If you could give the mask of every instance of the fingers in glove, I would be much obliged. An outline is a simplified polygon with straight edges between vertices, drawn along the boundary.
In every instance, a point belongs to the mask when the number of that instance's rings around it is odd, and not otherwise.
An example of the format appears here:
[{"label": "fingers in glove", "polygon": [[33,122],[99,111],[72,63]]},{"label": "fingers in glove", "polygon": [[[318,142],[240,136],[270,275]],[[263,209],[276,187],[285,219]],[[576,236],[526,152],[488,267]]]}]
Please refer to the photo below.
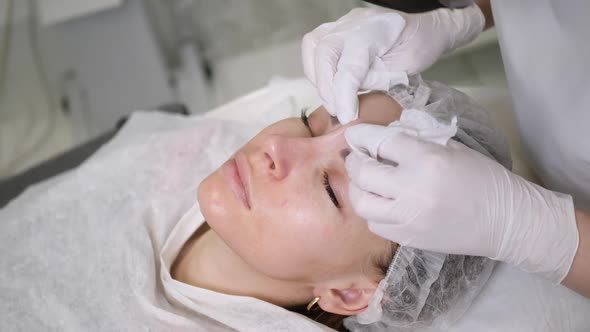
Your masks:
[{"label": "fingers in glove", "polygon": [[[400,167],[408,167],[410,168],[417,163],[433,159],[434,156],[439,154],[435,151],[446,148],[435,143],[424,141],[417,137],[416,134],[409,131],[399,129],[401,130],[392,130],[390,135],[389,135],[380,142],[377,152],[378,158],[389,160],[396,161]],[[391,129],[395,129],[395,127],[387,127]]]},{"label": "fingers in glove", "polygon": [[384,91],[386,92],[394,86],[402,84],[401,85],[409,86],[409,78],[405,71],[401,70],[396,71],[389,68],[380,57],[376,57],[373,61],[365,78],[360,87],[361,90],[373,90]]},{"label": "fingers in glove", "polygon": [[345,166],[352,183],[361,189],[386,198],[394,198],[398,196],[398,190],[396,190],[396,181],[403,182],[398,180],[399,176],[394,166],[378,161],[364,154],[353,150],[347,157],[345,161]]},{"label": "fingers in glove", "polygon": [[304,72],[307,78],[315,85],[317,84],[316,72],[315,63],[315,59],[316,49],[320,41],[326,37],[335,24],[334,22],[322,24],[312,31],[304,35],[301,46],[302,50],[302,59]]},{"label": "fingers in glove", "polygon": [[337,110],[334,104],[334,77],[337,70],[337,66],[344,43],[339,36],[328,35],[323,39],[321,40],[316,48],[314,61],[316,84],[317,89],[326,109],[331,115],[336,116],[337,114]]},{"label": "fingers in glove", "polygon": [[358,92],[361,84],[365,79],[371,62],[373,58],[370,46],[366,45],[366,41],[356,40],[359,38],[353,38],[345,42],[340,58],[337,65],[337,70],[334,77],[334,102],[340,122],[345,124],[356,119],[358,115]]},{"label": "fingers in glove", "polygon": [[337,71],[334,78],[334,105],[336,116],[341,124],[345,125],[352,121],[356,120],[358,117],[358,94],[360,83],[357,78],[352,75],[350,71]]},{"label": "fingers in glove", "polygon": [[349,146],[354,150],[369,154],[372,158],[383,158],[396,162],[400,161],[390,153],[385,158],[380,152],[380,147],[383,142],[399,132],[403,132],[403,129],[398,127],[386,127],[378,125],[366,124],[359,124],[350,127],[345,130],[345,138]]},{"label": "fingers in glove", "polygon": [[317,44],[311,32],[303,36],[301,49],[302,55],[302,62],[305,75],[312,84],[316,85],[315,64],[315,56],[314,56]]},{"label": "fingers in glove", "polygon": [[391,219],[391,214],[395,207],[395,199],[390,198],[386,198],[364,190],[357,186],[354,182],[349,182],[349,196],[354,212],[367,221],[379,223],[390,223],[395,221]]},{"label": "fingers in glove", "polygon": [[366,218],[369,230],[374,233],[380,236],[405,246],[425,246],[422,242],[423,232],[428,232],[431,230],[426,230],[415,227],[413,222],[416,215],[416,210],[403,205],[403,198],[392,200],[387,200],[380,197],[380,201],[370,197],[370,204],[365,203],[365,205],[370,205],[371,210],[366,214],[372,218]]},{"label": "fingers in glove", "polygon": [[377,223],[368,221],[368,227],[371,232],[382,237],[386,239],[394,242],[402,246],[411,246],[413,242],[412,240],[413,236],[406,234],[400,226],[396,224],[388,223]]}]

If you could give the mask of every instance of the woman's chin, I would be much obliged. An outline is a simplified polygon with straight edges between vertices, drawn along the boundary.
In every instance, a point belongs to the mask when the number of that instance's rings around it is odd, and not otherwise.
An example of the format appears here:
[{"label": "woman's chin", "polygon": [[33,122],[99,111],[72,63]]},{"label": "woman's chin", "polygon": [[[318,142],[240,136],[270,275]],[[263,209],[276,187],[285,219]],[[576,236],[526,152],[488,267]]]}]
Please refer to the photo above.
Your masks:
[{"label": "woman's chin", "polygon": [[216,172],[210,175],[199,184],[197,191],[197,198],[202,215],[212,229],[215,229],[220,222],[230,219],[232,207],[227,205],[231,203],[227,198],[227,193],[223,193],[223,185],[219,182],[222,181]]}]

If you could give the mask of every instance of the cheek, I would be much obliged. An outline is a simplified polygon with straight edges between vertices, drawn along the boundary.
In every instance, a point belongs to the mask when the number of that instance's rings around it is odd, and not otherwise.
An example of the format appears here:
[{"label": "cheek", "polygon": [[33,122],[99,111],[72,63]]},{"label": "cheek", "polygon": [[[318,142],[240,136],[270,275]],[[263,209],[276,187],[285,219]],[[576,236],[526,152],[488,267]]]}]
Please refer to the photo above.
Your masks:
[{"label": "cheek", "polygon": [[253,227],[256,231],[251,238],[244,241],[244,245],[250,245],[249,260],[259,271],[276,278],[287,280],[298,280],[307,279],[318,266],[326,265],[321,254],[326,251],[332,251],[330,243],[338,239],[338,220],[324,209],[309,193],[302,192],[301,195],[276,196],[277,203],[273,203],[269,198],[269,205],[261,206],[261,210],[254,210]]},{"label": "cheek", "polygon": [[304,232],[313,230],[322,233],[333,231],[333,226],[339,224],[339,216],[336,209],[332,208],[330,200],[325,192],[318,179],[310,178],[308,174],[302,175],[294,174],[280,183],[263,183],[259,185],[266,189],[259,192],[259,197],[258,206],[253,209],[254,215],[266,223],[260,227],[287,228],[294,232]]},{"label": "cheek", "polygon": [[286,220],[298,221],[302,224],[308,224],[310,219],[321,218],[323,213],[319,213],[322,209],[321,205],[313,194],[308,188],[302,186],[298,187],[285,188],[281,186],[276,186],[271,190],[267,190],[263,195],[259,195],[256,207],[253,208],[253,214],[258,217],[263,219],[275,221]]},{"label": "cheek", "polygon": [[287,193],[279,190],[272,195],[266,197],[266,200],[258,208],[253,211],[258,223],[261,228],[265,228],[271,230],[276,234],[284,238],[291,236],[304,237],[312,232],[324,235],[334,231],[334,225],[337,223],[335,214],[330,212],[319,195],[305,187],[295,187]]},{"label": "cheek", "polygon": [[217,171],[201,182],[198,191],[198,198],[202,213],[210,226],[226,243],[230,248],[255,269],[266,275],[284,280],[305,280],[315,270],[314,266],[325,265],[320,254],[327,239],[338,239],[336,226],[339,222],[331,213],[327,212],[323,201],[312,188],[293,183],[287,186],[264,185],[265,190],[258,193],[257,205],[249,212],[243,213],[239,206],[233,206],[233,200],[227,198],[231,193],[226,188],[221,172]]}]

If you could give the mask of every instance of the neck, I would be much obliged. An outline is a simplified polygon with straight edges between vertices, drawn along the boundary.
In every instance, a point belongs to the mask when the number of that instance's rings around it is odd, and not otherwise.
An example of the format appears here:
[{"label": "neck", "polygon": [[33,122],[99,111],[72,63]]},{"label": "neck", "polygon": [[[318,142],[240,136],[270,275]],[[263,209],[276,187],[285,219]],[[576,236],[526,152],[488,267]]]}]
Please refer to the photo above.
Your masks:
[{"label": "neck", "polygon": [[195,286],[227,294],[254,297],[283,307],[297,305],[308,302],[312,296],[312,286],[296,282],[278,280],[269,277],[254,269],[241,259],[213,230],[209,229],[198,238],[189,240],[184,246],[183,251],[178,257],[172,272],[173,278],[179,281]]}]

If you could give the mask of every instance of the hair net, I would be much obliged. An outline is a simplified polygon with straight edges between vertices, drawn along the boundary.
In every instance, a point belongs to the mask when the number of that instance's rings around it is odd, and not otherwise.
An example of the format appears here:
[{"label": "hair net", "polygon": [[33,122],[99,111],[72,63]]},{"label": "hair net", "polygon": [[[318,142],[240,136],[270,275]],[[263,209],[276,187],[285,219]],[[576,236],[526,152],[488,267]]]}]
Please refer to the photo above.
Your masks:
[{"label": "hair net", "polygon": [[[353,331],[409,331],[425,329],[445,329],[462,315],[482,288],[492,272],[495,262],[484,257],[453,255],[431,252],[403,246],[399,246],[384,278],[380,283],[365,312],[345,319],[344,323],[347,328]],[[506,140],[493,124],[491,114],[466,95],[437,82],[424,82],[418,75],[410,78],[410,86],[395,86],[388,93],[399,102],[404,109],[422,109],[443,123],[450,123],[453,118],[457,118],[458,132],[453,138],[471,148],[495,160],[510,169],[511,165],[510,149]]]}]

